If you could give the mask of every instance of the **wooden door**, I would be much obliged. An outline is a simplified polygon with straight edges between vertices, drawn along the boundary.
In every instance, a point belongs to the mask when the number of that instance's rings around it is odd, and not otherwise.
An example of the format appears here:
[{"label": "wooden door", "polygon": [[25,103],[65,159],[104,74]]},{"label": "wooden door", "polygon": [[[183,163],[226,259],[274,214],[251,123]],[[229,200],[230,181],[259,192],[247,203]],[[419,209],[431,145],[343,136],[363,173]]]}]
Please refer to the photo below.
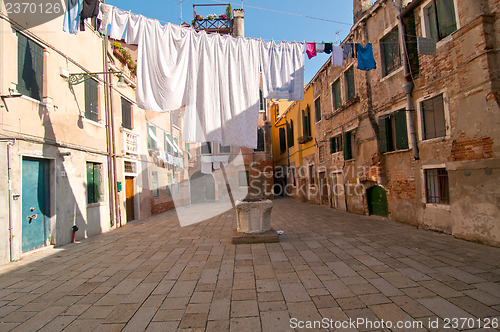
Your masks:
[{"label": "wooden door", "polygon": [[134,178],[132,177],[126,177],[125,182],[126,204],[126,218],[127,222],[131,221],[135,219],[134,197]]}]

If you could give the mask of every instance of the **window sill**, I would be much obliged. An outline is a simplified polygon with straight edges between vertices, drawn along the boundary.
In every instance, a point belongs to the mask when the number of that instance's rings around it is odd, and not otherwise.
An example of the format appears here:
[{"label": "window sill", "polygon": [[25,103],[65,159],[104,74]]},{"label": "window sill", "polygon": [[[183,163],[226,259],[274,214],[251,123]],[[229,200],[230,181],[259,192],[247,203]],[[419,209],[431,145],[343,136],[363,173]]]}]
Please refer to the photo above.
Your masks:
[{"label": "window sill", "polygon": [[393,151],[389,151],[382,153],[385,155],[390,155],[404,152],[408,152],[412,150],[409,148],[407,149],[402,149]]},{"label": "window sill", "polygon": [[87,209],[92,208],[100,207],[100,206],[104,205],[103,202],[98,202],[96,203],[91,203],[89,204],[88,202],[87,207]]},{"label": "window sill", "polygon": [[384,81],[389,79],[390,78],[403,71],[403,66],[400,66],[399,68],[393,71],[385,76],[381,78],[380,82],[384,82]]},{"label": "window sill", "polygon": [[101,128],[105,128],[105,125],[100,123],[86,118],[87,117],[82,116],[83,123],[84,122],[85,122],[96,126]]},{"label": "window sill", "polygon": [[125,127],[121,126],[120,129],[121,132],[124,132],[129,133],[134,135],[139,136],[139,135],[140,134],[133,130],[135,129],[129,129]]},{"label": "window sill", "polygon": [[439,137],[428,139],[423,139],[418,143],[425,143],[425,144],[429,143],[442,142],[450,138],[451,137],[445,136],[443,137]]},{"label": "window sill", "polygon": [[23,94],[22,96],[21,94],[21,98],[35,103],[39,105],[44,107],[48,107],[53,108],[53,104],[44,102],[33,98]]},{"label": "window sill", "polygon": [[451,210],[451,206],[448,204],[429,203],[428,203],[425,203],[425,207],[428,208],[434,208],[444,210]]}]

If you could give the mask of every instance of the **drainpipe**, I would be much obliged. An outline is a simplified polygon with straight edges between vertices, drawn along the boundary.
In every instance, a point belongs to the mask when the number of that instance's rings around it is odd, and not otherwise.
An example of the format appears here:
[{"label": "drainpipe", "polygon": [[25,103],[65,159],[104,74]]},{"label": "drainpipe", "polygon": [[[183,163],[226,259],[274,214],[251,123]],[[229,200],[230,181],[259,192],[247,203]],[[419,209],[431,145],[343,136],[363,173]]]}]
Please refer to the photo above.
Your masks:
[{"label": "drainpipe", "polygon": [[415,160],[419,160],[419,153],[416,136],[414,120],[414,116],[412,92],[414,85],[410,72],[408,59],[407,54],[407,50],[405,36],[405,29],[402,18],[401,13],[401,7],[396,4],[393,0],[393,5],[397,8],[398,12],[398,17],[397,15],[399,29],[399,33],[401,48],[401,54],[403,59],[403,63],[405,79],[405,83],[403,83],[402,88],[406,94],[407,102],[406,111],[409,124],[410,138],[410,143],[413,154]]},{"label": "drainpipe", "polygon": [[[106,128],[106,138],[108,157],[107,155],[108,163],[108,198],[110,221],[110,227],[113,227],[115,224],[114,189],[114,175],[112,169],[112,150],[111,146],[110,123],[110,104],[109,87],[108,89],[109,82],[109,78],[108,74],[104,74],[104,88],[105,106]],[[108,37],[107,30],[104,34],[103,45],[103,58],[104,72],[108,72],[108,62],[107,53]]]},{"label": "drainpipe", "polygon": [[13,221],[13,217],[12,194],[12,187],[11,174],[10,151],[10,147],[15,144],[15,139],[7,142],[7,161],[8,183],[8,194],[9,204],[8,202],[9,210],[9,232],[10,254],[10,261],[14,261],[14,246]]},{"label": "drainpipe", "polygon": [[115,216],[117,224],[122,228],[121,215],[121,211],[119,198],[118,193],[116,189],[117,177],[117,164],[116,151],[115,136],[114,123],[113,104],[112,100],[113,92],[112,94],[113,86],[111,79],[111,74],[106,74],[110,76],[109,78],[109,92],[110,126],[111,136],[112,156],[113,178],[114,179],[113,184],[113,189],[115,204]]}]

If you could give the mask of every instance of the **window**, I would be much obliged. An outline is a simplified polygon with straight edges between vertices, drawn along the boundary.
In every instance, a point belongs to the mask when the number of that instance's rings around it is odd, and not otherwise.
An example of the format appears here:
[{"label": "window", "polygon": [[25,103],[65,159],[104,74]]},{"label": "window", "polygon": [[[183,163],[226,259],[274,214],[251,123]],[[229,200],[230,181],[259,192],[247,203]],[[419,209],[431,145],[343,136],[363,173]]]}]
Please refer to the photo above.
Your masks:
[{"label": "window", "polygon": [[321,146],[319,146],[318,150],[319,158],[319,162],[321,163],[325,161],[325,146],[323,145]]},{"label": "window", "polygon": [[332,92],[333,110],[339,109],[338,108],[342,105],[341,90],[341,86],[340,79],[337,79],[332,85]]},{"label": "window", "polygon": [[43,48],[33,41],[21,34],[17,32],[18,42],[18,81],[17,88],[18,92],[37,100],[42,100],[43,86]]},{"label": "window", "polygon": [[449,193],[449,189],[448,174],[446,168],[437,168],[433,169],[425,169],[424,171],[426,192],[426,203],[446,204],[450,204]]},{"label": "window", "polygon": [[344,133],[343,141],[344,143],[344,160],[348,160],[353,159],[353,155],[352,138],[352,131],[349,131]]},{"label": "window", "polygon": [[185,150],[187,154],[188,158],[188,160],[190,160],[192,156],[191,157],[190,148],[190,143],[185,142]]},{"label": "window", "polygon": [[94,78],[90,78],[85,80],[85,118],[96,122],[99,120],[98,109],[98,83]]},{"label": "window", "polygon": [[457,30],[457,26],[455,13],[454,0],[432,0],[428,6],[424,8],[424,18],[427,37],[434,38],[437,42]]},{"label": "window", "polygon": [[157,143],[158,139],[156,137],[156,128],[154,125],[148,124],[147,123],[148,129],[148,148],[151,149],[156,150],[157,148]]},{"label": "window", "polygon": [[172,112],[170,113],[171,115],[171,119],[172,125],[178,127],[179,129],[179,116]]},{"label": "window", "polygon": [[204,155],[211,154],[212,152],[212,147],[210,142],[205,142],[201,144],[201,154]]},{"label": "window", "polygon": [[286,151],[286,137],[285,128],[281,127],[280,129],[279,127],[279,132],[280,148],[280,152],[282,153]]},{"label": "window", "polygon": [[315,182],[314,173],[314,165],[309,165],[309,182],[310,186],[314,186]]},{"label": "window", "polygon": [[124,173],[133,174],[137,174],[137,171],[136,162],[126,161],[124,161]]},{"label": "window", "polygon": [[121,99],[122,113],[122,127],[128,129],[132,130],[132,105],[129,101],[122,97]]},{"label": "window", "polygon": [[318,97],[315,101],[315,122],[317,122],[321,120],[321,104],[320,97]]},{"label": "window", "polygon": [[167,175],[167,190],[169,195],[172,195],[173,191],[172,184],[173,183],[172,179],[172,175],[173,174],[169,173]]},{"label": "window", "polygon": [[307,137],[310,136],[311,136],[311,130],[310,115],[310,111],[309,104],[306,109],[307,110],[302,110],[302,116],[303,132],[303,136]]},{"label": "window", "polygon": [[294,131],[293,120],[290,120],[289,124],[287,126],[287,145],[289,148],[294,146]]},{"label": "window", "polygon": [[87,169],[87,203],[90,204],[97,203],[101,201],[101,182],[102,164],[98,163],[88,162],[86,163]]},{"label": "window", "polygon": [[231,146],[227,145],[225,145],[219,144],[219,153],[225,153],[229,154],[231,151]]},{"label": "window", "polygon": [[158,187],[158,174],[156,171],[152,171],[152,195],[153,197],[157,197],[159,196]]},{"label": "window", "polygon": [[171,186],[172,186],[171,195],[172,193],[176,195],[179,194],[179,175],[175,173],[173,173],[172,176],[173,176],[173,180]]},{"label": "window", "polygon": [[355,98],[356,93],[355,89],[354,72],[354,68],[352,65],[344,74],[345,91],[346,95],[346,102],[350,101]]},{"label": "window", "polygon": [[264,130],[261,128],[259,128],[257,132],[257,148],[253,151],[260,152],[258,151],[263,151],[265,150],[264,137]]},{"label": "window", "polygon": [[259,90],[259,109],[260,111],[264,111],[264,100],[262,90]]},{"label": "window", "polygon": [[383,77],[389,74],[401,66],[401,57],[399,41],[399,33],[397,27],[392,30],[386,35],[380,39],[381,58],[382,64],[382,75]]},{"label": "window", "polygon": [[444,137],[446,134],[446,127],[444,109],[443,98],[442,94],[435,97],[421,102],[422,125],[423,129],[422,134],[424,140],[440,137]]},{"label": "window", "polygon": [[330,152],[331,154],[342,151],[343,150],[342,143],[342,135],[338,135],[334,137],[331,137],[330,140]]},{"label": "window", "polygon": [[174,149],[172,145],[173,145],[173,138],[171,134],[169,133],[164,133],[164,148],[166,153],[172,155],[174,155]]},{"label": "window", "polygon": [[248,186],[249,182],[249,171],[245,171],[247,170],[243,171],[239,171],[238,173],[239,183],[240,188],[242,186]]},{"label": "window", "polygon": [[419,71],[419,59],[417,41],[417,36],[415,18],[415,13],[411,12],[403,18],[403,22],[405,29],[405,38],[408,57],[411,74],[414,76],[418,75]]},{"label": "window", "polygon": [[379,136],[380,148],[382,153],[390,151],[394,151],[404,149],[408,149],[408,139],[406,117],[406,110],[403,109],[395,112],[389,115],[379,118],[378,122],[379,126]]}]

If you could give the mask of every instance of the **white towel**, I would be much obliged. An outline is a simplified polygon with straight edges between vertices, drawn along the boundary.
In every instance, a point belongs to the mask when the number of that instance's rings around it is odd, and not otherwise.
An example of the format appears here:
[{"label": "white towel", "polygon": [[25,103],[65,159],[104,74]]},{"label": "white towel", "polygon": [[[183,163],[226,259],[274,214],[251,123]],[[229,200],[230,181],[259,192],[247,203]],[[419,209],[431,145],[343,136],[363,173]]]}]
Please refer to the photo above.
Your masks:
[{"label": "white towel", "polygon": [[290,42],[282,42],[278,45],[273,41],[269,42],[261,42],[260,49],[260,59],[262,74],[262,86],[263,98],[273,98],[293,100],[304,100],[304,70],[305,48],[304,43]]},{"label": "white towel", "polygon": [[223,164],[225,166],[229,165],[228,164],[229,159],[229,155],[218,155],[213,157],[214,162],[218,162]]},{"label": "white towel", "polygon": [[213,164],[213,169],[216,170],[220,169],[221,165],[221,163],[216,161],[214,161]]},{"label": "white towel", "polygon": [[332,48],[332,63],[333,67],[342,67],[343,65],[343,50],[341,46],[337,46],[333,45]]},{"label": "white towel", "polygon": [[207,163],[206,162],[202,162],[201,165],[201,173],[206,174],[212,174],[212,164],[211,162]]}]

